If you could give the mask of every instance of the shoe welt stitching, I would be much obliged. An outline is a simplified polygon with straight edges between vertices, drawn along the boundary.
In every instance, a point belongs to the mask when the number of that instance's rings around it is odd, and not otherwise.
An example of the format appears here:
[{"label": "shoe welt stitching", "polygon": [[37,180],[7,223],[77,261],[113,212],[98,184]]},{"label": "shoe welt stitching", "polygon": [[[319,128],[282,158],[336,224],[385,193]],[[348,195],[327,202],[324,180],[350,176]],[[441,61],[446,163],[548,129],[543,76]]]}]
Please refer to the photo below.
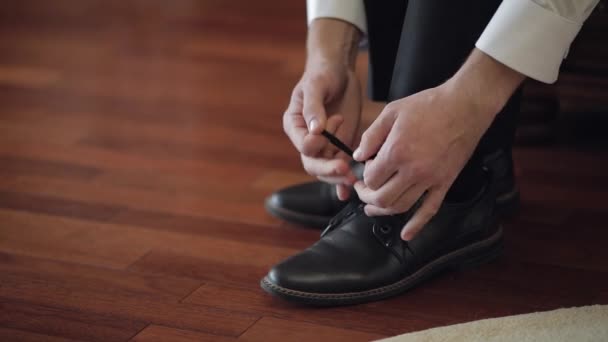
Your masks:
[{"label": "shoe welt stitching", "polygon": [[412,281],[425,275],[426,272],[440,265],[446,260],[464,253],[472,249],[483,247],[499,240],[502,235],[502,226],[494,235],[487,239],[444,255],[436,259],[411,275],[395,283],[378,288],[359,292],[335,294],[311,293],[288,289],[272,283],[265,278],[262,281],[264,285],[274,290],[283,294],[291,295],[296,297],[318,299],[352,299],[371,296],[377,294],[381,294],[395,290],[408,284]]}]

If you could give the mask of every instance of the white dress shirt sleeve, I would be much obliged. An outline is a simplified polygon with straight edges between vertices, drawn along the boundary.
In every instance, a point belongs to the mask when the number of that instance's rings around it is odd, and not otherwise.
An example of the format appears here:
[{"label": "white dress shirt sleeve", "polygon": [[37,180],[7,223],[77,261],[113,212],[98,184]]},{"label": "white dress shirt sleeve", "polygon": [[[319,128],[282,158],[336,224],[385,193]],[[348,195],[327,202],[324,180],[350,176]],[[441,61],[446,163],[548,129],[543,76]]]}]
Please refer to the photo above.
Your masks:
[{"label": "white dress shirt sleeve", "polygon": [[[476,43],[476,47],[500,62],[517,71],[531,78],[547,83],[552,83],[556,81],[561,63],[568,51],[570,45],[580,30],[584,22],[600,0],[504,0]],[[362,0],[307,0],[307,11],[309,24],[315,19],[324,17],[340,19],[351,23],[359,28],[363,33],[367,33],[365,10]]]},{"label": "white dress shirt sleeve", "polygon": [[562,60],[566,57],[569,47],[581,28],[583,23],[600,0],[504,0],[476,43],[476,47],[505,65],[529,77],[545,83],[551,83],[556,82]]},{"label": "white dress shirt sleeve", "polygon": [[307,0],[307,16],[309,25],[314,20],[318,18],[330,18],[339,19],[351,23],[358,28],[365,34],[367,30],[366,16],[364,7],[363,0]]}]

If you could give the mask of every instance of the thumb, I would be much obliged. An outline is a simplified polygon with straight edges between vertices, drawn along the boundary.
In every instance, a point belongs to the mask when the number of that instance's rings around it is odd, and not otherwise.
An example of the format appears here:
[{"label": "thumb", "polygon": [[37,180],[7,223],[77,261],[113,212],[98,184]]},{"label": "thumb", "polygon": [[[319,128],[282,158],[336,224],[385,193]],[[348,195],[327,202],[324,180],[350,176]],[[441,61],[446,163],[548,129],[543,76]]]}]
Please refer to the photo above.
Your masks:
[{"label": "thumb", "polygon": [[303,115],[308,127],[309,133],[316,134],[320,134],[325,129],[326,123],[326,113],[324,105],[324,97],[320,88],[317,83],[317,85],[308,86],[304,88],[303,101]]},{"label": "thumb", "polygon": [[377,153],[386,139],[391,129],[396,118],[396,113],[386,111],[386,108],[363,134],[362,133],[361,141],[358,148],[354,151],[353,156],[354,159],[361,162],[367,160]]}]

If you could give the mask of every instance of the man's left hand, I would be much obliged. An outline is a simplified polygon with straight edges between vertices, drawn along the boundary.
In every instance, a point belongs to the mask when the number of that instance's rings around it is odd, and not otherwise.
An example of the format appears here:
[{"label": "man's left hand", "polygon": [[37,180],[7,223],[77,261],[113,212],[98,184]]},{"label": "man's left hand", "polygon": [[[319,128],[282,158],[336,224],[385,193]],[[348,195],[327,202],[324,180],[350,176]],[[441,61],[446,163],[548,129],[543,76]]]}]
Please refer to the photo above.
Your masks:
[{"label": "man's left hand", "polygon": [[377,153],[375,158],[366,162],[364,174],[364,182],[356,182],[355,188],[361,200],[366,203],[365,211],[368,216],[388,215],[405,212],[427,191],[423,203],[401,232],[402,239],[409,240],[430,220],[439,209],[448,190],[472,154],[478,142],[494,116],[482,112],[468,96],[449,84],[426,90],[402,99],[389,103],[368,130],[363,134],[361,143],[355,154],[355,160],[364,161]]}]

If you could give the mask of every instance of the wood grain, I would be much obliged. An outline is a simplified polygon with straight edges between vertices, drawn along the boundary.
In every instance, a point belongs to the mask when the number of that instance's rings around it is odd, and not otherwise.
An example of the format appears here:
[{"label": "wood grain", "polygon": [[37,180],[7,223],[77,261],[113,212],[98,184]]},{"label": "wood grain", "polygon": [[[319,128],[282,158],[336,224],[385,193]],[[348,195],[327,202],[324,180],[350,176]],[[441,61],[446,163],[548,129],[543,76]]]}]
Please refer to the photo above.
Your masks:
[{"label": "wood grain", "polygon": [[[22,0],[0,5],[0,128],[0,341],[301,341],[364,341],[448,324],[568,306],[608,303],[608,253],[604,247],[608,234],[608,158],[602,115],[608,107],[608,81],[598,73],[575,74],[572,70],[597,68],[605,48],[590,50],[588,43],[599,37],[597,22],[583,32],[588,37],[572,47],[574,56],[556,86],[527,85],[527,97],[557,95],[561,108],[581,113],[559,129],[571,138],[561,144],[515,148],[516,171],[522,195],[521,214],[505,223],[506,252],[500,260],[477,269],[438,276],[410,292],[389,300],[350,307],[319,309],[294,306],[271,297],[259,289],[259,281],[272,265],[317,241],[320,231],[287,224],[267,215],[262,204],[266,196],[278,188],[312,179],[302,171],[299,156],[283,133],[281,117],[294,84],[300,79],[305,59],[305,5],[304,1],[84,0]],[[364,101],[363,126],[369,125],[384,104]],[[363,51],[357,61],[358,74],[365,83],[367,56]]]},{"label": "wood grain", "polygon": [[364,333],[348,330],[316,325],[308,323],[294,321],[282,320],[274,318],[265,317],[260,320],[246,332],[238,338],[239,341],[249,341],[253,342],[260,341],[278,340],[285,341],[301,341],[305,340],[326,341],[366,341],[375,340],[384,337],[384,335]]},{"label": "wood grain", "polygon": [[134,342],[162,342],[166,341],[185,342],[224,342],[235,341],[238,339],[227,337],[196,332],[189,330],[178,329],[157,325],[150,325],[144,329],[130,340]]}]

